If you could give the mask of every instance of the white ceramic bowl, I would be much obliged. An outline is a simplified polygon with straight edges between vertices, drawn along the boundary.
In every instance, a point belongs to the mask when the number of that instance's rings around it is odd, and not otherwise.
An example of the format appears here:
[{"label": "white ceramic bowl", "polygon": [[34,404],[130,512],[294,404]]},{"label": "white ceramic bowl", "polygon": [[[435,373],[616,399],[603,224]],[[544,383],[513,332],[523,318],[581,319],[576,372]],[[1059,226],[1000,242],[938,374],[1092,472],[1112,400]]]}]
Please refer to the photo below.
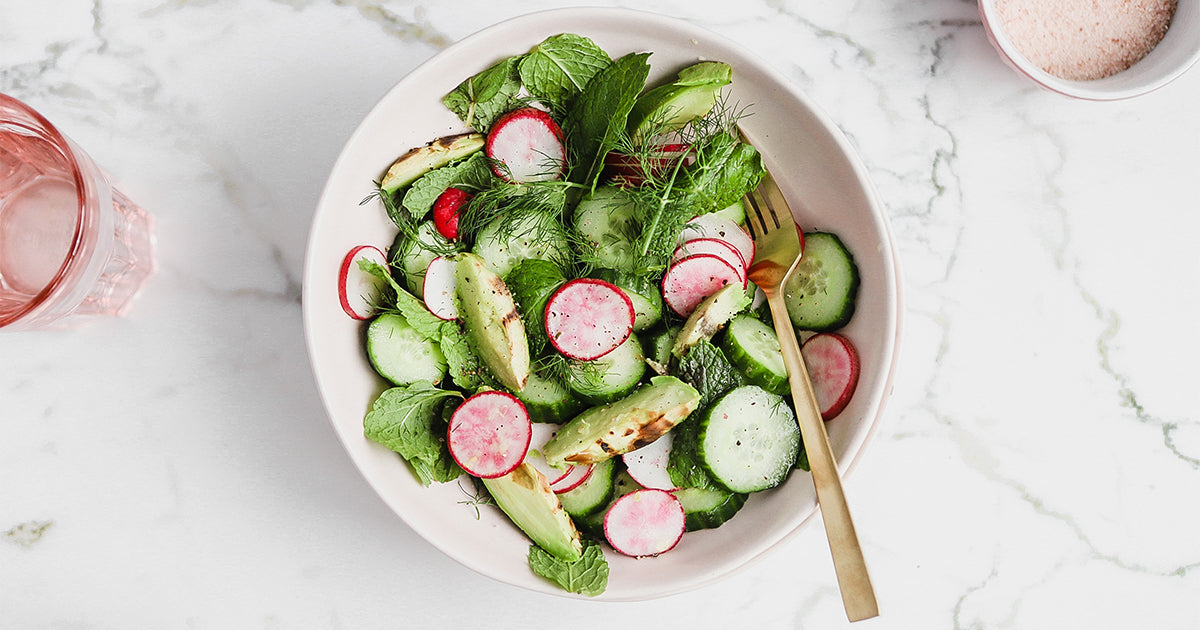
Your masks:
[{"label": "white ceramic bowl", "polygon": [[[863,369],[859,387],[849,407],[829,424],[831,442],[843,472],[855,462],[880,420],[895,368],[900,313],[897,263],[884,211],[862,165],[834,123],[774,70],[730,41],[679,20],[630,10],[582,8],[535,13],[495,25],[448,48],[401,80],[366,117],[345,146],[330,175],[311,227],[303,288],[303,316],[312,367],[331,422],[355,464],[384,501],[417,533],[463,565],[500,581],[541,592],[565,595],[559,588],[530,573],[527,563],[528,540],[496,509],[485,509],[477,520],[474,507],[462,504],[464,492],[454,483],[422,488],[396,454],[363,438],[362,419],[373,399],[386,386],[367,363],[362,346],[362,324],[345,316],[336,292],[338,264],[345,253],[358,244],[390,245],[395,232],[380,205],[358,205],[392,161],[409,148],[462,129],[461,122],[439,102],[458,82],[505,56],[523,53],[548,36],[567,31],[589,36],[615,57],[634,51],[652,51],[652,81],[663,80],[697,59],[721,59],[735,68],[731,97],[753,111],[743,126],[794,203],[800,225],[837,231],[856,255],[862,277],[857,313],[844,332],[853,339],[861,355]],[[662,596],[698,587],[723,577],[761,556],[795,532],[816,512],[811,477],[800,471],[780,488],[754,496],[734,519],[717,529],[687,534],[677,548],[657,558],[636,560],[607,551],[612,574],[603,600],[637,600]]]},{"label": "white ceramic bowl", "polygon": [[1046,72],[1023,56],[1015,44],[1005,32],[996,8],[997,0],[979,0],[979,10],[985,31],[990,41],[1006,63],[1020,74],[1049,90],[1079,99],[1102,101],[1126,99],[1148,93],[1169,83],[1181,75],[1200,59],[1200,0],[1178,0],[1177,8],[1171,24],[1163,39],[1148,55],[1126,70],[1104,78],[1095,80],[1070,80],[1060,78]]}]

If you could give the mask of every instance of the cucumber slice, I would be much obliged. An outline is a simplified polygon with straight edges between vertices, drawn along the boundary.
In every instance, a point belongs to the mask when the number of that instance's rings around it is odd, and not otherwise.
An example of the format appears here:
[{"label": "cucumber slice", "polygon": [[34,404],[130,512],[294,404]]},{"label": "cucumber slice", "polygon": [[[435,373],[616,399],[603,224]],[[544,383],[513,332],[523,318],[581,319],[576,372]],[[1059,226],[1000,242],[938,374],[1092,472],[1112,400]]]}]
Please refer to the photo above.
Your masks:
[{"label": "cucumber slice", "polygon": [[653,281],[646,277],[610,269],[599,269],[591,275],[594,278],[606,281],[622,289],[630,299],[635,310],[634,332],[640,332],[649,329],[661,320],[663,309],[663,301],[660,287]]},{"label": "cucumber slice", "polygon": [[423,297],[424,276],[431,261],[438,256],[454,253],[456,247],[438,232],[433,221],[426,221],[417,226],[416,238],[411,238],[403,232],[397,235],[389,251],[389,263],[403,272],[403,278],[406,288],[417,297]]},{"label": "cucumber slice", "polygon": [[403,316],[393,313],[385,313],[377,317],[368,325],[366,335],[366,352],[371,363],[379,374],[395,384],[403,386],[422,380],[437,384],[447,373],[447,363],[438,345],[427,339],[411,326]]},{"label": "cucumber slice", "polygon": [[685,531],[693,531],[718,527],[735,515],[747,501],[747,494],[733,493],[717,488],[681,488],[673,492],[684,508],[686,523]]},{"label": "cucumber slice", "polygon": [[610,185],[597,187],[593,193],[580,201],[574,211],[574,226],[577,233],[586,240],[590,248],[584,255],[584,259],[601,267],[616,269],[631,269],[637,261],[633,251],[633,239],[637,229],[634,219],[635,205],[620,188]]},{"label": "cucumber slice", "polygon": [[835,234],[826,232],[810,232],[805,234],[805,243],[803,256],[786,284],[784,294],[788,312],[793,324],[800,329],[814,331],[830,331],[844,326],[853,316],[860,277],[852,255]]},{"label": "cucumber slice", "polygon": [[733,318],[729,324],[721,341],[720,346],[731,363],[741,371],[750,383],[761,387],[767,391],[781,396],[787,394],[790,390],[787,373],[778,339],[774,329],[755,317],[744,315]]},{"label": "cucumber slice", "polygon": [[522,261],[530,259],[541,259],[562,263],[570,258],[567,232],[551,213],[535,210],[514,213],[507,213],[491,221],[476,236],[473,252],[484,260],[489,268],[498,275],[505,276]]},{"label": "cucumber slice", "polygon": [[622,398],[634,390],[641,380],[647,367],[641,343],[635,335],[630,335],[620,346],[600,358],[590,361],[571,362],[567,370],[566,385],[587,403],[593,405],[602,405]]},{"label": "cucumber slice", "polygon": [[575,416],[585,408],[585,404],[575,396],[572,391],[558,380],[532,373],[523,389],[515,395],[524,404],[532,421],[547,423],[563,423]]},{"label": "cucumber slice", "polygon": [[731,492],[746,493],[764,490],[778,485],[784,481],[794,466],[800,446],[800,434],[794,413],[781,397],[770,393],[757,386],[748,385],[733,389],[716,401],[705,413],[698,438],[698,450],[704,466],[715,482]]},{"label": "cucumber slice", "polygon": [[582,517],[593,514],[604,509],[612,499],[614,491],[615,469],[615,459],[608,459],[594,464],[591,472],[581,484],[570,490],[559,494],[559,499],[565,511],[573,517]]}]

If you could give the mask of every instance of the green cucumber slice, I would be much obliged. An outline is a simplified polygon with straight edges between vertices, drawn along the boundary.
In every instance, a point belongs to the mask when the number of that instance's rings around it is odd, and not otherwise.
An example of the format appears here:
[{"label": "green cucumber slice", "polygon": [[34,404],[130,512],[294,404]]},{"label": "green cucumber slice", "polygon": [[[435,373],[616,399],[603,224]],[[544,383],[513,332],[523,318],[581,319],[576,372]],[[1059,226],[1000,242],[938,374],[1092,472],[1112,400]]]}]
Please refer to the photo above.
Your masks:
[{"label": "green cucumber slice", "polygon": [[523,260],[538,259],[562,262],[569,260],[570,252],[567,233],[556,218],[546,211],[528,210],[515,215],[509,214],[494,219],[480,230],[474,243],[473,252],[485,261],[488,267],[499,276],[504,277]]},{"label": "green cucumber slice", "polygon": [[647,367],[641,343],[635,335],[630,335],[621,345],[607,354],[595,360],[571,362],[567,370],[566,385],[587,403],[593,405],[602,405],[622,398],[634,390],[641,380]]},{"label": "green cucumber slice", "polygon": [[561,503],[565,511],[574,518],[587,516],[604,509],[609,503],[614,493],[615,467],[615,459],[608,459],[594,464],[591,472],[581,484],[568,491],[558,494]]},{"label": "green cucumber slice", "polygon": [[531,373],[524,389],[516,393],[517,397],[525,406],[532,422],[564,423],[584,409],[584,403],[577,398],[570,389],[556,379]]},{"label": "green cucumber slice", "polygon": [[636,260],[633,243],[637,229],[634,218],[635,205],[620,188],[610,185],[597,187],[594,192],[580,201],[574,211],[574,228],[590,247],[583,256],[585,260],[604,268],[629,269],[635,266]]},{"label": "green cucumber slice", "polygon": [[850,252],[835,234],[827,232],[810,232],[805,234],[805,241],[803,256],[785,285],[784,294],[788,312],[793,324],[800,329],[814,331],[832,331],[847,324],[853,315],[860,279],[858,269]]},{"label": "green cucumber slice", "polygon": [[419,381],[427,381],[437,384],[447,373],[447,363],[439,345],[427,339],[411,326],[403,316],[395,313],[386,313],[378,316],[368,324],[366,335],[366,350],[370,363],[380,375],[397,385],[406,385]]},{"label": "green cucumber slice", "polygon": [[793,468],[800,448],[800,434],[794,413],[782,397],[769,393],[754,384],[733,389],[717,400],[704,414],[698,438],[698,450],[704,466],[715,482],[730,492],[745,493],[761,491],[778,485],[784,481]]},{"label": "green cucumber slice", "polygon": [[774,329],[755,317],[744,315],[736,317],[730,322],[719,345],[727,357],[746,377],[749,382],[756,385],[773,394],[784,395],[790,391],[787,374],[780,345]]},{"label": "green cucumber slice", "polygon": [[717,488],[681,488],[673,492],[684,508],[686,522],[685,531],[693,531],[718,527],[735,515],[745,503],[748,498],[746,494],[733,493]]}]

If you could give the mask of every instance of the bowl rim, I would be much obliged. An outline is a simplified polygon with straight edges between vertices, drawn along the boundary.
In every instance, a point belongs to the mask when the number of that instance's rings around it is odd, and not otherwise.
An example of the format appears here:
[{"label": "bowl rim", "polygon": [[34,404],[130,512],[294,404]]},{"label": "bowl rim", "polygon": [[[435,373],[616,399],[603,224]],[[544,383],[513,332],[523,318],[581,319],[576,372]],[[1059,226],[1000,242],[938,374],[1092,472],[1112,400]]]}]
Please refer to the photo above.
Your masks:
[{"label": "bowl rim", "polygon": [[[900,346],[903,330],[903,290],[899,256],[886,210],[862,159],[834,121],[776,69],[759,56],[731,39],[679,18],[642,10],[611,7],[567,7],[530,12],[491,24],[459,40],[415,67],[396,82],[365,115],[347,140],[333,165],[317,206],[318,211],[332,203],[330,185],[353,147],[367,131],[368,125],[403,86],[409,76],[425,71],[459,49],[471,47],[478,41],[529,22],[553,21],[567,16],[576,22],[595,19],[650,21],[679,33],[693,34],[736,51],[755,64],[755,71],[769,78],[774,85],[808,109],[842,154],[869,207],[882,236],[880,247],[885,249],[890,268],[880,269],[885,277],[885,287],[895,292],[886,296],[890,328],[884,346],[887,358],[880,365],[881,382],[879,398],[866,421],[868,425],[851,456],[839,464],[843,478],[858,465],[864,452],[877,434],[894,388],[900,360]],[[351,449],[349,454],[360,474],[393,512],[428,544],[472,571],[501,583],[544,594],[595,601],[638,601],[663,597],[703,587],[742,571],[793,538],[810,523],[818,510],[814,507],[790,529],[756,553],[749,554],[734,567],[719,573],[699,576],[672,588],[664,588],[645,596],[585,598],[563,591],[536,588],[497,577],[482,570],[463,557],[432,541],[386,498],[383,491],[367,473]],[[334,421],[326,380],[321,377],[315,351],[319,343],[309,300],[305,298],[303,321],[311,368],[329,420]],[[318,262],[314,254],[319,244],[318,217],[314,216],[307,247],[302,295],[310,297],[322,294],[323,287],[314,285],[314,267]],[[335,426],[335,433],[347,448],[347,437]]]},{"label": "bowl rim", "polygon": [[[1200,60],[1200,43],[1194,43],[1192,51],[1183,62],[1140,84],[1116,89],[1105,89],[1099,79],[1093,81],[1065,79],[1048,73],[1025,57],[1014,42],[1007,34],[996,11],[997,0],[978,0],[978,10],[985,33],[989,42],[996,50],[1004,62],[1013,70],[1046,90],[1076,99],[1094,101],[1112,101],[1125,100],[1153,92],[1171,83],[1185,73]],[[1189,11],[1195,12],[1196,8],[1185,4]],[[1181,4],[1190,0],[1180,0]]]}]

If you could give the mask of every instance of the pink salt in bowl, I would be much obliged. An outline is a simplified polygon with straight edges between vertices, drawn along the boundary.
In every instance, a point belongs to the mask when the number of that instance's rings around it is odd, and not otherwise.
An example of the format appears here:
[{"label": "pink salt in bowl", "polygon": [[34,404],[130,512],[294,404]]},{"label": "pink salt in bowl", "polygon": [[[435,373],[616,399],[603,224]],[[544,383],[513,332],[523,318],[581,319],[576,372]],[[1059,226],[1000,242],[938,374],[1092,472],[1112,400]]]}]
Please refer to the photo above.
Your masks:
[{"label": "pink salt in bowl", "polygon": [[[1047,90],[1085,100],[1106,101],[1130,98],[1156,90],[1179,77],[1200,59],[1200,0],[1179,0],[1163,37],[1145,55],[1125,69],[1113,72],[1120,62],[1111,52],[1089,46],[1079,34],[1099,32],[1100,28],[1084,30],[1064,20],[1044,20],[1028,15],[1024,24],[1011,15],[1007,16],[1000,5],[1006,2],[1028,5],[1039,11],[1052,4],[1031,4],[1029,0],[979,0],[979,9],[985,32],[1003,60],[1016,71]],[[1072,71],[1057,70],[1053,74],[1032,59],[1055,55],[1079,62]],[[1101,28],[1110,27],[1115,30],[1129,32],[1133,27],[1127,14],[1122,24],[1102,24]],[[1099,78],[1068,78],[1074,73],[1082,74],[1084,70],[1106,74]]]}]

